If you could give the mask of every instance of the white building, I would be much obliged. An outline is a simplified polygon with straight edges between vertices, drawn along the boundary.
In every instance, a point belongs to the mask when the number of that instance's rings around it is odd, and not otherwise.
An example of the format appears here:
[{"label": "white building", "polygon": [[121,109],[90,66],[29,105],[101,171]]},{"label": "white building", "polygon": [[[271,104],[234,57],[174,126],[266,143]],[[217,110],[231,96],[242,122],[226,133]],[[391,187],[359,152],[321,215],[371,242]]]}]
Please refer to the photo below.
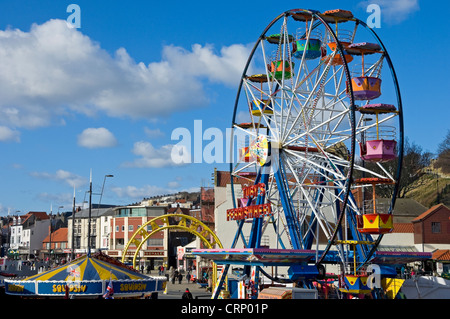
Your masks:
[{"label": "white building", "polygon": [[18,254],[22,256],[22,259],[26,259],[30,257],[30,255],[38,255],[42,247],[42,241],[49,233],[50,219],[46,212],[30,212],[22,216],[14,216],[12,224],[10,226],[10,247],[8,248],[15,250]]},{"label": "white building", "polygon": [[[90,244],[91,252],[100,249],[108,249],[111,230],[110,227],[110,220],[113,214],[113,208],[91,208],[91,209],[91,214],[90,223],[91,227],[90,238],[91,246]],[[75,257],[79,254],[86,254],[88,251],[88,241],[89,235],[88,231],[89,223],[89,209],[83,209],[75,213],[74,217],[68,218],[68,245],[70,249],[74,249]]]}]

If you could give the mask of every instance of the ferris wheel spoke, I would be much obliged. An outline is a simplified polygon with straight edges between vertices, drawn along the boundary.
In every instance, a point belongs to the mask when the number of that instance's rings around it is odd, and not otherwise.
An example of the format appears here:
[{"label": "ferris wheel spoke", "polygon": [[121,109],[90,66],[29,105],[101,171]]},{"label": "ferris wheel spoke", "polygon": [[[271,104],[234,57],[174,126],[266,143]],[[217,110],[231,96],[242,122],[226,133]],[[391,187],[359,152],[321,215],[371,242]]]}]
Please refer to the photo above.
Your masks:
[{"label": "ferris wheel spoke", "polygon": [[332,228],[327,226],[325,223],[326,219],[323,213],[320,209],[317,209],[317,205],[314,205],[310,198],[306,192],[303,188],[300,188],[303,194],[305,199],[309,205],[308,209],[312,212],[310,213],[315,216],[315,219],[320,226],[326,237],[326,238],[330,238],[331,236],[331,232]]},{"label": "ferris wheel spoke", "polygon": [[335,120],[339,119],[341,117],[346,117],[348,113],[350,110],[347,109],[326,120],[325,121],[314,126],[308,131],[301,132],[301,133],[293,137],[288,140],[284,141],[283,145],[286,146],[294,145],[297,141],[303,138],[312,131],[313,132],[320,129],[322,126],[332,122]]},{"label": "ferris wheel spoke", "polygon": [[[327,76],[330,65],[330,63],[328,63],[326,68],[325,68],[321,74],[321,75],[314,85],[314,86],[306,100],[304,104],[304,105],[308,105],[308,103],[310,103],[313,98],[314,94],[319,94],[321,90],[321,81]],[[303,116],[304,121],[306,117],[305,110],[303,109],[296,117],[292,124],[285,134],[282,138],[283,141],[290,135],[299,122],[300,116]],[[316,92],[316,91],[319,87],[319,91]]]}]

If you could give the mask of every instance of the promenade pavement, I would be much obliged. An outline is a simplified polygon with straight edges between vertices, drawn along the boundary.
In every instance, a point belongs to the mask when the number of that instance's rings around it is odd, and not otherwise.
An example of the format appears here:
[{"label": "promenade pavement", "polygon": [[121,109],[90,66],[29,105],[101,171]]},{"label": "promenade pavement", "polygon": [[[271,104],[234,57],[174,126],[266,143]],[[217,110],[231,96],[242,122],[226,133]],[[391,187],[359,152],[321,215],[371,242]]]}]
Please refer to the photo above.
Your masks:
[{"label": "promenade pavement", "polygon": [[181,299],[184,292],[188,288],[193,296],[194,299],[211,299],[211,292],[206,290],[206,288],[201,288],[200,285],[191,282],[189,283],[185,280],[180,283],[176,282],[173,285],[171,281],[168,281],[167,286],[166,293],[158,293],[158,299]]},{"label": "promenade pavement", "polygon": [[[181,299],[184,292],[188,288],[193,296],[194,299],[211,299],[212,293],[205,288],[202,288],[199,284],[187,281],[184,275],[180,285],[178,279],[173,284],[171,280],[168,280],[166,288],[165,293],[158,293],[158,299]],[[148,275],[152,276],[153,275],[157,276],[158,275],[157,271],[153,270]]]}]

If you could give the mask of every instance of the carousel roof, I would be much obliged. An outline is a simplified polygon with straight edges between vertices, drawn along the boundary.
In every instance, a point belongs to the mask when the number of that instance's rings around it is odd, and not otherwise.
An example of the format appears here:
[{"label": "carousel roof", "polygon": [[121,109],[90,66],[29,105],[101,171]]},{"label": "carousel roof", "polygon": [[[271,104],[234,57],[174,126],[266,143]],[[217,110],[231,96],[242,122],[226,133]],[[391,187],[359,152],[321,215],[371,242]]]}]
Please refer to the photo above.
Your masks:
[{"label": "carousel roof", "polygon": [[93,256],[87,255],[74,260],[71,262],[39,274],[31,276],[21,280],[5,280],[5,293],[13,295],[30,296],[34,295],[53,296],[64,296],[65,294],[91,296],[96,296],[105,294],[108,284],[113,286],[114,295],[128,296],[154,292],[163,291],[167,277],[151,277],[144,275],[104,254],[94,254]]},{"label": "carousel roof", "polygon": [[146,279],[148,277],[138,272],[128,268],[110,263],[97,258],[86,255],[77,259],[76,259],[69,263],[42,273],[25,278],[23,281],[47,281],[56,280],[69,281],[92,280],[109,280],[110,278],[113,280],[122,280],[126,279],[131,280]]}]

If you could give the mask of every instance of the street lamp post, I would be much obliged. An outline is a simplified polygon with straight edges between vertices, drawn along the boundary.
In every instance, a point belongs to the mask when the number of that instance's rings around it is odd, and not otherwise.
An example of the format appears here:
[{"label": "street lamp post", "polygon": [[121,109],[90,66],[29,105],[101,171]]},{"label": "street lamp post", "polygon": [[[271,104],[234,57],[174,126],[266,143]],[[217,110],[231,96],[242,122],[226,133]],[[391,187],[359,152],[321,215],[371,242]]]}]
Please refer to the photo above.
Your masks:
[{"label": "street lamp post", "polygon": [[[92,202],[92,172],[91,170],[90,179],[89,199],[89,204],[88,223],[88,256],[90,256],[91,240],[91,222]],[[99,205],[97,206],[100,206],[100,204],[104,188],[105,182],[107,177],[113,177],[113,175],[105,175],[104,178],[100,195]]]},{"label": "street lamp post", "polygon": [[51,268],[51,254],[52,236],[52,217],[53,219],[52,210],[52,203],[51,206],[49,222],[49,239],[48,256],[48,267]]},{"label": "street lamp post", "polygon": [[99,209],[100,207],[100,206],[103,194],[105,183],[107,177],[114,177],[114,175],[108,174],[109,175],[105,175],[104,178],[101,191],[100,196],[98,207]]},{"label": "street lamp post", "polygon": [[73,199],[72,214],[72,235],[71,252],[71,260],[74,260],[75,255],[74,252],[75,247],[74,242],[75,236],[74,238],[74,233],[75,227],[74,229],[75,219],[75,212],[76,208],[75,197],[75,186],[74,189]]},{"label": "street lamp post", "polygon": [[90,256],[90,252],[91,228],[91,216],[92,190],[92,171],[91,169],[90,175],[90,179],[89,198],[89,203],[88,212],[89,210],[88,217],[88,243],[87,241],[88,248],[88,252],[87,254],[89,258]]}]

